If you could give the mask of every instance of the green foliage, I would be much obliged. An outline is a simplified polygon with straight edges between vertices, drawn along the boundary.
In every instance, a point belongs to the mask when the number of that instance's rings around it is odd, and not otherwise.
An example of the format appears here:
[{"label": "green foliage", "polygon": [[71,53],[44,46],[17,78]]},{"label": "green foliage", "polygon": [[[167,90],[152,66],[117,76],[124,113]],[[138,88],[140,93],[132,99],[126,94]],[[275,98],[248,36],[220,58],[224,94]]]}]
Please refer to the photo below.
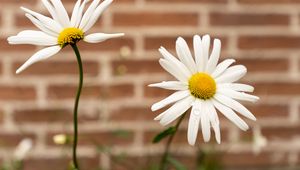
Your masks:
[{"label": "green foliage", "polygon": [[219,159],[220,155],[217,153],[213,151],[205,151],[201,150],[198,152],[197,161],[197,170],[222,170],[221,164]]},{"label": "green foliage", "polygon": [[176,170],[187,170],[187,168],[180,162],[174,158],[170,156],[169,157],[168,155],[167,160],[175,169]]},{"label": "green foliage", "polygon": [[163,139],[169,136],[170,135],[174,134],[176,131],[176,127],[172,126],[173,127],[170,127],[165,130],[161,132],[157,135],[155,136],[152,142],[154,143],[158,143],[159,142]]}]

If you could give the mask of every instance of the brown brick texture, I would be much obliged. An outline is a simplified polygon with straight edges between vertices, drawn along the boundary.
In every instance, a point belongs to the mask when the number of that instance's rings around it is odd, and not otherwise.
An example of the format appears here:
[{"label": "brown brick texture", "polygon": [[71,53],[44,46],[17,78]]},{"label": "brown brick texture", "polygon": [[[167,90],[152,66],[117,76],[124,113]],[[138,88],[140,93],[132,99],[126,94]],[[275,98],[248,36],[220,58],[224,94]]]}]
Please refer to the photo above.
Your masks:
[{"label": "brown brick texture", "polygon": [[[191,169],[195,169],[199,148],[205,150],[213,145],[219,156],[219,160],[224,169],[296,169],[300,167],[300,22],[300,0],[114,0],[113,4],[104,13],[90,32],[103,32],[107,33],[124,32],[126,36],[97,44],[78,43],[84,65],[84,87],[79,109],[79,153],[80,163],[85,170],[101,168],[109,170],[131,170],[135,168],[144,169],[152,162],[158,162],[163,150],[163,144],[152,144],[151,141],[155,134],[165,128],[152,119],[160,112],[151,112],[150,108],[151,104],[169,95],[170,91],[146,87],[151,83],[173,79],[157,64],[160,55],[157,49],[162,46],[175,53],[175,41],[178,36],[184,37],[192,49],[192,37],[196,34],[202,35],[207,34],[222,40],[222,59],[233,58],[248,68],[248,74],[241,81],[255,86],[254,94],[260,96],[261,100],[254,104],[245,103],[258,119],[256,122],[247,121],[251,127],[260,127],[263,135],[268,139],[268,143],[258,155],[252,152],[253,129],[243,133],[221,115],[222,145],[217,145],[213,140],[205,145],[200,133],[196,148],[189,146],[186,138],[187,120],[184,121],[171,149],[172,153],[185,163]],[[8,160],[19,141],[26,137],[33,139],[34,147],[26,159],[24,166],[25,170],[61,170],[66,169],[70,161],[71,149],[69,145],[59,146],[53,143],[53,135],[61,133],[72,135],[72,109],[78,81],[76,57],[69,46],[50,59],[35,64],[17,76],[14,71],[40,48],[28,45],[9,45],[6,40],[7,37],[25,29],[36,29],[27,19],[19,7],[24,6],[48,15],[40,0],[0,0],[0,147],[0,162]],[[70,13],[76,0],[62,0]],[[102,147],[109,147],[111,152],[100,152]]]}]

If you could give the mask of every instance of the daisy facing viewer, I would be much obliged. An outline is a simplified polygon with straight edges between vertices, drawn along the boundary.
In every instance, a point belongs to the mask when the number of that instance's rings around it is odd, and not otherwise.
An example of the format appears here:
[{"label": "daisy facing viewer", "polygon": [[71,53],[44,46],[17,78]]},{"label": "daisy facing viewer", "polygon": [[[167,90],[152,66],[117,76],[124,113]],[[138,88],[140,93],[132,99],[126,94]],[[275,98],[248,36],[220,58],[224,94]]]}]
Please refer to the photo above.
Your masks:
[{"label": "daisy facing viewer", "polygon": [[245,66],[241,65],[236,65],[230,66],[236,61],[232,59],[227,59],[218,64],[221,50],[221,40],[215,39],[213,43],[213,49],[209,55],[210,43],[210,36],[206,35],[202,37],[195,35],[193,39],[194,51],[195,57],[193,57],[186,42],[183,38],[179,37],[176,42],[176,51],[178,58],[175,57],[164,48],[162,46],[159,50],[163,57],[159,61],[160,65],[170,74],[178,80],[174,81],[166,81],[159,83],[148,85],[151,87],[156,87],[175,91],[170,96],[152,105],[151,110],[156,111],[169,105],[174,104],[155,118],[158,121],[164,126],[169,124],[181,116],[191,107],[191,111],[189,117],[187,137],[190,145],[194,145],[197,138],[199,128],[201,128],[204,141],[209,142],[211,135],[211,126],[215,134],[216,142],[221,143],[220,123],[217,110],[241,129],[245,131],[250,127],[238,116],[236,112],[252,120],[256,120],[255,116],[237,100],[254,102],[260,99],[256,96],[244,92],[253,92],[254,88],[251,85],[235,83],[246,74],[247,70]]}]

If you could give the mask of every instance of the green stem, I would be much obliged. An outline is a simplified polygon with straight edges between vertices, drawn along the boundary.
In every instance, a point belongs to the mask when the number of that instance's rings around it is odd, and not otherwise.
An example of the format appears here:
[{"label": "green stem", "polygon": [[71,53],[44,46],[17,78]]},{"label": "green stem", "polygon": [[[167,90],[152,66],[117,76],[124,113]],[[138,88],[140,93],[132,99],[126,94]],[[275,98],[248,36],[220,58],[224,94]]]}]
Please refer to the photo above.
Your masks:
[{"label": "green stem", "polygon": [[73,112],[74,112],[73,116],[74,130],[73,149],[73,162],[74,170],[79,170],[79,167],[77,159],[77,152],[78,134],[78,109],[79,101],[83,85],[83,68],[80,53],[76,44],[73,44],[71,45],[76,55],[79,69],[79,84],[75,101],[74,108]]},{"label": "green stem", "polygon": [[186,114],[185,112],[180,118],[176,124],[175,127],[175,131],[168,139],[165,149],[163,156],[160,163],[159,170],[166,170],[167,166],[167,160],[169,155],[169,151],[173,140],[175,135],[177,132],[180,125]]}]

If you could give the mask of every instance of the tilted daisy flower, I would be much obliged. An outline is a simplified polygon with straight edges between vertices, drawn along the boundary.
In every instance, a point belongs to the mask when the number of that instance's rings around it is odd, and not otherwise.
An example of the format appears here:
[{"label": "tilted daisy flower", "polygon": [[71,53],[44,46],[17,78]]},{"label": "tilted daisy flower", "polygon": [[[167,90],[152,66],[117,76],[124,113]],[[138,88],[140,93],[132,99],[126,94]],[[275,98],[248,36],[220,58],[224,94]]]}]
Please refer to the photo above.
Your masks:
[{"label": "tilted daisy flower", "polygon": [[199,127],[201,126],[203,137],[205,142],[210,141],[211,131],[211,126],[214,131],[216,140],[219,144],[221,141],[219,119],[217,113],[217,109],[226,117],[235,124],[242,130],[246,130],[250,127],[234,112],[237,112],[246,117],[252,120],[256,120],[255,116],[237,100],[256,102],[260,98],[243,92],[253,92],[254,88],[250,85],[234,83],[246,74],[247,70],[243,65],[238,65],[230,66],[236,61],[232,59],[227,59],[218,64],[221,48],[221,42],[218,38],[214,40],[213,47],[211,54],[209,56],[210,40],[210,36],[206,35],[202,37],[195,35],[193,41],[195,58],[193,58],[188,46],[184,39],[179,37],[176,42],[176,50],[179,60],[175,57],[164,48],[162,46],[159,50],[163,57],[159,61],[160,65],[168,72],[178,80],[176,81],[166,81],[159,83],[148,85],[151,87],[157,87],[176,91],[166,98],[152,105],[152,111],[156,111],[164,107],[174,103],[171,107],[156,117],[155,120],[159,120],[162,125],[167,125],[185,113],[191,107],[191,112],[189,117],[187,137],[190,145],[195,145]]},{"label": "tilted daisy flower", "polygon": [[113,0],[104,0],[101,4],[99,0],[92,0],[89,7],[85,11],[85,7],[90,0],[77,0],[73,10],[71,18],[69,17],[67,12],[62,3],[61,0],[42,0],[43,4],[47,9],[52,17],[52,18],[43,15],[26,8],[22,7],[20,8],[26,13],[25,16],[41,31],[31,30],[26,30],[21,32],[15,36],[8,37],[8,42],[11,44],[27,44],[43,46],[49,46],[41,50],[36,53],[15,72],[19,73],[34,63],[49,58],[57,53],[68,44],[75,44],[81,40],[90,43],[96,43],[104,41],[108,39],[113,38],[119,37],[125,35],[122,33],[111,34],[99,33],[94,33],[86,35],[86,33],[96,22],[104,10],[111,4]]}]

